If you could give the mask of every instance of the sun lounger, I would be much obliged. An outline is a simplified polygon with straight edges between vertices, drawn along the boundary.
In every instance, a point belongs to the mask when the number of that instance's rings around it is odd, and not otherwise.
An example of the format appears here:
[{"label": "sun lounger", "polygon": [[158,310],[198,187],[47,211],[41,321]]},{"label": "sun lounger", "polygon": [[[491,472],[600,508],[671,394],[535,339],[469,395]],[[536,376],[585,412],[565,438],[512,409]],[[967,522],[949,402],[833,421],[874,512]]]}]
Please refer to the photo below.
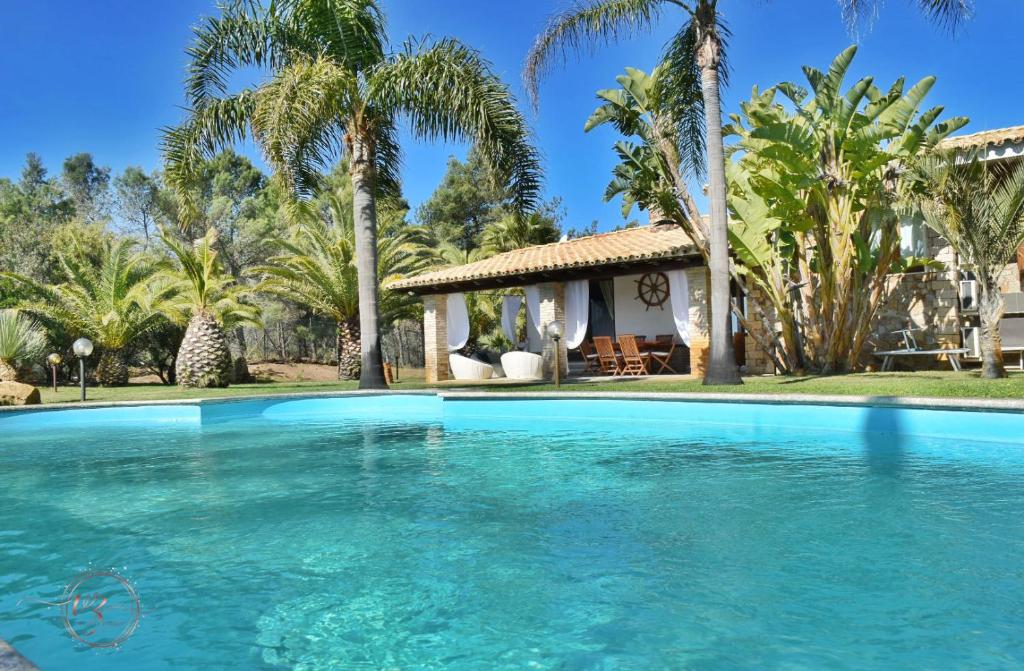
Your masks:
[{"label": "sun lounger", "polygon": [[872,355],[883,359],[881,371],[887,371],[892,370],[896,357],[931,356],[931,357],[945,355],[948,359],[953,370],[958,372],[962,370],[960,356],[969,352],[968,348],[957,348],[953,349],[939,349],[925,350],[917,349],[913,350],[903,349],[898,350],[876,351]]}]

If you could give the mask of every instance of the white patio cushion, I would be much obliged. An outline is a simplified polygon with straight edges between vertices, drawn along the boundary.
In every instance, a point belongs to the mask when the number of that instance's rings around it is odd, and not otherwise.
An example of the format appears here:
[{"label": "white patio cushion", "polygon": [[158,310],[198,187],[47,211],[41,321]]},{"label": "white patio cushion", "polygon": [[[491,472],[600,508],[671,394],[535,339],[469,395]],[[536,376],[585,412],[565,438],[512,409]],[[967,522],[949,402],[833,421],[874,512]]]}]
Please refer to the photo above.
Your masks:
[{"label": "white patio cushion", "polygon": [[486,363],[479,361],[457,354],[449,354],[449,365],[456,380],[483,380],[490,379],[493,375],[494,370],[492,366]]},{"label": "white patio cushion", "polygon": [[507,352],[501,356],[501,364],[507,379],[534,379],[538,380],[543,378],[543,359],[541,355],[525,352]]}]

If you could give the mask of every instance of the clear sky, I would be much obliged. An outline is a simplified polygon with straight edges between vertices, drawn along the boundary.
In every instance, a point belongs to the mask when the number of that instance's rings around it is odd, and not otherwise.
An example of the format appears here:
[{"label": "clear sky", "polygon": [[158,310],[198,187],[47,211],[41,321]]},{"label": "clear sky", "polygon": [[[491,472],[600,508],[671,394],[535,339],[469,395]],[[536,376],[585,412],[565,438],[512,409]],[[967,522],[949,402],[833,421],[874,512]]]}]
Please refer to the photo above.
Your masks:
[{"label": "clear sky", "polygon": [[[128,165],[159,168],[159,128],[181,120],[182,83],[191,28],[202,16],[216,13],[214,0],[135,1],[123,0],[47,0],[16,2],[7,0],[0,31],[0,176],[17,177],[28,151],[40,153],[50,170],[57,173],[65,156],[85,150],[117,173]],[[521,65],[526,52],[548,15],[568,0],[519,0],[511,3],[480,0],[383,0],[395,44],[412,35],[454,36],[481,50],[519,97],[534,129],[545,160],[547,196],[562,196],[568,211],[567,226],[585,226],[596,218],[604,230],[622,222],[618,203],[603,203],[602,194],[615,161],[611,146],[617,137],[609,129],[583,134],[583,123],[595,107],[594,90],[614,86],[614,77],[627,65],[649,70],[680,17],[667,11],[662,29],[650,36],[604,49],[554,72],[543,85],[540,113],[527,110],[520,82]],[[1024,123],[1024,64],[1017,34],[1024,21],[1024,3],[1020,0],[978,0],[977,16],[959,37],[951,38],[918,15],[909,0],[887,0],[875,29],[862,36],[854,75],[872,74],[884,87],[902,73],[912,80],[933,73],[939,80],[928,102],[946,105],[947,114],[967,115],[973,120],[964,132]],[[732,83],[725,95],[725,111],[734,111],[755,84],[764,87],[786,79],[803,82],[800,65],[824,66],[851,41],[831,0],[721,0],[734,35],[731,43]],[[465,155],[465,146],[423,145],[408,139],[403,173],[405,193],[414,206],[428,196],[441,178],[448,155]]]}]

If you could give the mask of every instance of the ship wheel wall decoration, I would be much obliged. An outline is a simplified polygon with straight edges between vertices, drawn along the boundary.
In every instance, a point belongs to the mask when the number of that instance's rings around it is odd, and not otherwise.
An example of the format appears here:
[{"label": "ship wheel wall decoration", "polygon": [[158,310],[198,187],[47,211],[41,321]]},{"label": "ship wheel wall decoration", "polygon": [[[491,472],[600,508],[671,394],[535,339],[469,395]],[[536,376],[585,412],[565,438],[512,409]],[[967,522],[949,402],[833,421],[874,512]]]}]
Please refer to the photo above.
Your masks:
[{"label": "ship wheel wall decoration", "polygon": [[669,284],[667,276],[662,272],[651,272],[643,275],[640,279],[636,281],[637,285],[638,298],[646,305],[645,312],[653,307],[661,307],[665,303],[669,296]]}]

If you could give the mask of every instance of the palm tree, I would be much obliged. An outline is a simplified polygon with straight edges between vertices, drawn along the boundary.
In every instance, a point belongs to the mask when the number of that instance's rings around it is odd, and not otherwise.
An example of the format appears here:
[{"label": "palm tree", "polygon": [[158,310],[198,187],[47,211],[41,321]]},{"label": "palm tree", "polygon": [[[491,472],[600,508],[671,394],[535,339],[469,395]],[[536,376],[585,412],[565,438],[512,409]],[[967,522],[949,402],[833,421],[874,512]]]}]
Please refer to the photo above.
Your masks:
[{"label": "palm tree", "polygon": [[44,354],[46,345],[46,333],[37,323],[14,310],[0,310],[0,382],[19,381],[20,375],[20,367],[40,358]]},{"label": "palm tree", "polygon": [[919,203],[927,224],[945,238],[957,253],[961,264],[975,275],[979,289],[979,313],[981,324],[982,376],[986,378],[1006,377],[1000,342],[999,323],[1004,311],[1004,305],[998,282],[1008,260],[1024,242],[1024,164],[1010,166],[983,162],[978,155],[964,157],[952,152],[947,155],[926,160],[921,167],[925,194]]},{"label": "palm tree", "polygon": [[136,252],[137,243],[129,239],[108,240],[101,244],[99,263],[95,265],[76,241],[74,255],[58,255],[58,262],[67,281],[57,285],[46,285],[22,275],[11,273],[0,274],[23,285],[34,299],[20,303],[18,307],[46,322],[62,325],[70,333],[91,338],[100,349],[100,359],[96,371],[97,381],[106,386],[126,385],[129,377],[128,360],[129,349],[141,335],[161,322],[163,302],[174,292],[170,287],[155,287],[153,280],[157,269],[150,259]]},{"label": "palm tree", "polygon": [[[596,44],[606,44],[651,30],[658,23],[665,9],[681,11],[682,25],[666,46],[662,59],[668,68],[663,83],[666,104],[674,108],[673,118],[684,150],[680,156],[683,166],[692,175],[700,175],[707,168],[710,215],[709,245],[710,294],[710,358],[704,384],[741,384],[732,347],[725,164],[720,97],[721,87],[728,80],[724,46],[730,34],[722,19],[717,0],[588,0],[554,16],[537,38],[526,59],[523,75],[527,90],[534,103],[538,100],[540,80],[553,61],[564,60],[570,54],[578,55],[590,52]],[[935,20],[955,28],[971,14],[970,0],[915,0],[922,10]],[[877,13],[882,0],[837,0],[850,27]]]},{"label": "palm tree", "polygon": [[[301,197],[318,191],[322,169],[343,153],[348,157],[352,182],[361,341],[360,388],[384,388],[379,329],[380,320],[376,249],[378,195],[396,192],[400,153],[397,122],[406,119],[414,136],[425,139],[471,139],[500,185],[508,189],[510,206],[516,211],[530,211],[536,201],[540,184],[538,155],[529,142],[529,131],[512,95],[477,52],[452,39],[408,42],[396,52],[390,51],[378,0],[277,0],[264,9],[256,3],[233,3],[197,30],[187,84],[190,113],[184,125],[165,133],[166,179],[180,192],[187,216],[194,198],[189,191],[205,158],[218,147],[235,142],[251,132],[277,176]],[[269,68],[270,80],[232,95],[227,92],[231,73],[249,67]]]},{"label": "palm tree", "polygon": [[560,229],[553,219],[540,212],[534,212],[527,216],[521,217],[507,214],[487,226],[483,231],[482,248],[488,256],[530,246],[557,242],[560,237]]},{"label": "palm tree", "polygon": [[[338,379],[359,379],[363,360],[360,354],[360,323],[359,274],[357,265],[356,230],[350,202],[333,194],[325,195],[331,222],[319,216],[311,216],[293,227],[290,238],[273,241],[281,253],[270,258],[266,264],[252,268],[249,272],[265,276],[257,289],[304,305],[314,312],[335,320],[337,328]],[[378,219],[376,276],[387,281],[423,271],[429,263],[429,251],[417,240],[417,230],[406,225],[401,214],[385,204]],[[390,323],[415,316],[416,302],[408,294],[379,289],[379,309],[383,322]]]},{"label": "palm tree", "polygon": [[178,238],[166,228],[160,228],[161,241],[177,262],[175,266],[163,270],[157,277],[170,291],[170,296],[163,306],[163,311],[170,321],[179,325],[188,323],[175,362],[176,381],[182,387],[227,387],[232,376],[232,363],[225,331],[245,323],[257,324],[259,309],[243,301],[250,290],[224,272],[218,257],[218,234],[216,229],[210,228],[205,236],[190,244]]}]

